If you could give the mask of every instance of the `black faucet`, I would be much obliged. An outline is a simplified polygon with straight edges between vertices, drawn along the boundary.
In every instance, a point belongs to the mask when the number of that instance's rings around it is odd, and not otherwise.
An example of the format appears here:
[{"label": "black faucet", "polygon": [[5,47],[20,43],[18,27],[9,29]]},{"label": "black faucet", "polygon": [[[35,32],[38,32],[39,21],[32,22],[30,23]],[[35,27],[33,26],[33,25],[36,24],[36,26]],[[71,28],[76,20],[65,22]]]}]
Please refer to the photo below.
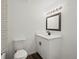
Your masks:
[{"label": "black faucet", "polygon": [[48,31],[47,30],[48,35],[50,35],[52,34]]}]

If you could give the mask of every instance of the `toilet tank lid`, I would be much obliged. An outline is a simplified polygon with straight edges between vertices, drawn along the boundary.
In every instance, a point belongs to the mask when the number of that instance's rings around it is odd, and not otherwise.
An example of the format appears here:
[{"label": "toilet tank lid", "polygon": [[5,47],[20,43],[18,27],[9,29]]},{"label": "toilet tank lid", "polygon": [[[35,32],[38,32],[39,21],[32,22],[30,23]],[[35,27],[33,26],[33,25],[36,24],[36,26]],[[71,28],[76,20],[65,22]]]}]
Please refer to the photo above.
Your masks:
[{"label": "toilet tank lid", "polygon": [[22,49],[23,50],[19,50],[15,53],[14,58],[18,58],[27,57],[27,52],[26,51]]}]

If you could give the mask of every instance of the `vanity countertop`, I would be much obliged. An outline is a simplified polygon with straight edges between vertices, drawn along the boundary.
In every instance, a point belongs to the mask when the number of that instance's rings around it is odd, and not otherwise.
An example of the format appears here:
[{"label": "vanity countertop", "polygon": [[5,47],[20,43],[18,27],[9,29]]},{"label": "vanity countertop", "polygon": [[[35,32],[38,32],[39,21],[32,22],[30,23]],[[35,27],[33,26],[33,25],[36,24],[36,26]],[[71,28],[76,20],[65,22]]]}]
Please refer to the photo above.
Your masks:
[{"label": "vanity countertop", "polygon": [[60,35],[47,35],[41,34],[37,34],[35,35],[48,39],[46,40],[50,40],[56,38],[60,38],[62,36]]}]

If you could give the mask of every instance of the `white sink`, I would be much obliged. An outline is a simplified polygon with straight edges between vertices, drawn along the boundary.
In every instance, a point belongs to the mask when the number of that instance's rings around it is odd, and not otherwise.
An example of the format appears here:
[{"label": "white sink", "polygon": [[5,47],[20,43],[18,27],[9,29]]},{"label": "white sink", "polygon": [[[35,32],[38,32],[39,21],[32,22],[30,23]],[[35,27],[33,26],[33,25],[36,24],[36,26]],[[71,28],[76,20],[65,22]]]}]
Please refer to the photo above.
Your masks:
[{"label": "white sink", "polygon": [[37,34],[35,35],[48,39],[46,40],[50,40],[56,38],[60,38],[62,36],[60,35],[53,35],[41,34]]}]

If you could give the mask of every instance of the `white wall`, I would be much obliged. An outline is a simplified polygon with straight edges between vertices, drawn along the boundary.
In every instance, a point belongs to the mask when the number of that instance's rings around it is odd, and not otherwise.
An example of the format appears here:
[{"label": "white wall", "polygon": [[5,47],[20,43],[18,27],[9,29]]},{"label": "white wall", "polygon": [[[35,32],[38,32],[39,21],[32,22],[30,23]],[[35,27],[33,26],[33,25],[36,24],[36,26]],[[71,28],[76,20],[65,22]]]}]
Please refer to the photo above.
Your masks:
[{"label": "white wall", "polygon": [[48,11],[55,8],[57,6],[61,4],[62,4],[63,8],[62,13],[62,31],[60,32],[56,32],[55,30],[55,33],[54,32],[53,30],[53,34],[57,33],[55,34],[62,34],[63,36],[63,44],[62,55],[62,59],[76,59],[76,0],[8,0],[8,27],[9,33],[8,31],[9,35],[8,43],[9,47],[8,45],[9,49],[9,53],[12,54],[13,49],[13,45],[12,42],[15,37],[23,35],[26,37],[26,49],[29,54],[33,52],[35,52],[35,46],[34,35],[36,31],[41,31],[39,32],[45,31],[45,27],[46,15],[45,15],[47,11]]},{"label": "white wall", "polygon": [[76,47],[77,48],[76,42],[77,44],[77,37],[76,39],[77,35],[77,31],[76,33],[77,29],[77,25],[76,21],[77,23],[76,19],[77,21],[76,16],[77,18],[76,12],[76,8],[77,10],[76,5],[76,0],[65,0],[67,1],[63,1],[64,5],[64,7],[62,15],[62,27],[63,41],[63,58],[66,59],[76,59],[77,55],[76,52],[77,54],[76,50],[77,51]]}]

